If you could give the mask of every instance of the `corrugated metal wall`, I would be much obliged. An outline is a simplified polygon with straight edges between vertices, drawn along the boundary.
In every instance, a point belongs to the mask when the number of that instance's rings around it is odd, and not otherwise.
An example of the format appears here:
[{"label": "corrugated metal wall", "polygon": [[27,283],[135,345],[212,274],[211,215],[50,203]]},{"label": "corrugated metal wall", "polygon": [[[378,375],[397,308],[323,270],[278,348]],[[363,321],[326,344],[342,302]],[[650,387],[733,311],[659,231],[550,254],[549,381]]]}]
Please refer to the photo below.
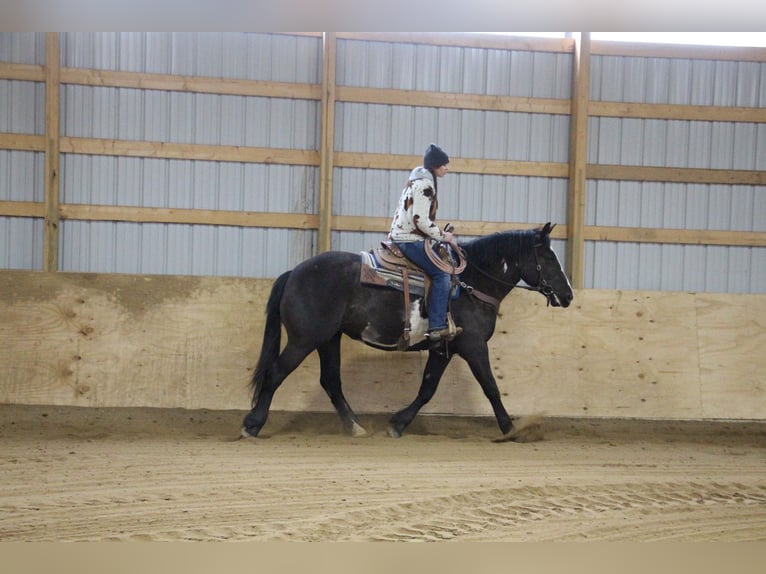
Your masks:
[{"label": "corrugated metal wall", "polygon": [[[564,162],[568,160],[569,116],[555,115],[448,109],[341,102],[336,107],[335,145],[336,151],[422,155],[429,142],[436,142],[454,157],[532,161]],[[525,97],[570,98],[572,55],[566,54],[408,44],[339,39],[336,83],[345,86]],[[448,174],[440,183],[439,217],[443,221],[455,220],[529,223],[535,225],[549,221],[562,222],[566,220],[567,181],[562,179],[464,174]],[[391,217],[409,172],[386,172],[348,168],[334,170],[333,212],[337,214]],[[333,236],[334,248],[352,251],[365,249],[377,244],[382,237],[379,233],[335,232]],[[554,240],[554,247],[565,265],[564,242]]]},{"label": "corrugated metal wall", "polygon": [[[589,163],[688,168],[766,170],[766,124],[700,121],[602,118],[589,119]],[[667,290],[709,292],[764,292],[766,283],[766,248],[595,242],[586,242],[585,287],[601,288]],[[761,186],[602,181],[588,181],[586,225],[766,232],[766,188]],[[591,100],[622,102],[755,107],[766,108],[766,64],[753,62],[710,61],[662,58],[594,56],[591,65]]]},{"label": "corrugated metal wall", "polygon": [[[321,107],[319,101],[67,85],[61,91],[62,136],[319,150]],[[61,154],[61,202],[103,205],[317,213],[319,186],[318,167]],[[60,266],[63,270],[111,272],[198,274],[273,277],[315,252],[316,232],[198,225],[65,220],[61,221]],[[569,119],[566,115],[484,111],[340,102],[335,105],[335,151],[420,155],[429,142],[437,142],[455,157],[552,162],[568,161]],[[74,33],[61,35],[61,66],[315,84],[321,83],[322,40],[315,36],[225,33]],[[573,54],[338,39],[336,82],[345,86],[525,97],[570,98]],[[766,170],[766,124],[590,117],[588,163],[691,168]],[[766,248],[590,242],[586,242],[585,287],[697,291],[762,292],[766,289]],[[587,183],[586,225],[766,232],[766,189],[762,186],[687,184],[592,180]],[[766,63],[593,55],[591,65],[591,99],[598,101],[766,107]],[[440,182],[440,219],[523,223],[566,222],[567,182],[561,178],[452,174]],[[391,217],[408,171],[334,168],[333,214]],[[44,133],[44,85],[35,82],[0,80],[0,132],[39,134]],[[0,217],[0,268],[41,269],[43,224],[39,218]],[[0,200],[43,202],[43,153],[0,150]],[[0,61],[39,65],[45,62],[44,34],[1,33]],[[380,233],[333,231],[334,249],[358,251],[379,243]],[[556,240],[553,244],[564,264],[565,242]]]},{"label": "corrugated metal wall", "polygon": [[[45,123],[44,85],[35,82],[6,80],[0,80],[0,132],[43,135]],[[0,150],[0,200],[11,201],[39,202],[43,201],[44,154],[38,152],[7,150]],[[43,222],[39,219],[16,217],[0,217],[0,268],[41,269],[43,253]],[[0,60],[13,63],[42,65],[45,61],[44,34],[22,33],[1,33],[0,38]]]},{"label": "corrugated metal wall", "polygon": [[[319,102],[302,100],[66,85],[62,91],[62,136],[315,150],[319,147]],[[102,205],[296,213],[317,213],[317,167],[71,155],[62,155],[62,202]],[[62,270],[112,272],[273,277],[314,253],[315,232],[199,225],[79,221],[62,221],[60,257]],[[321,73],[321,42],[318,38],[236,33],[70,33],[62,36],[62,66],[270,81],[319,83]]]}]

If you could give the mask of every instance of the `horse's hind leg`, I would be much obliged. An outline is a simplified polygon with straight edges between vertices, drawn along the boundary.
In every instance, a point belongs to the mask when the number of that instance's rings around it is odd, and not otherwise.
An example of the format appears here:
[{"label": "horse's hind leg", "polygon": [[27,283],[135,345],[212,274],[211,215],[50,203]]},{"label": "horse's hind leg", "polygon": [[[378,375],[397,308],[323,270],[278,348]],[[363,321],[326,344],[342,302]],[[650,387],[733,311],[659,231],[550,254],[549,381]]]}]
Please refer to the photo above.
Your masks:
[{"label": "horse's hind leg", "polygon": [[344,429],[347,433],[355,437],[366,436],[367,432],[360,423],[356,415],[346,400],[342,390],[342,385],[340,375],[341,353],[340,348],[341,334],[339,333],[329,341],[318,347],[321,368],[320,381],[322,387],[328,395],[342,421]]},{"label": "horse's hind leg", "polygon": [[313,349],[307,349],[298,348],[288,342],[281,354],[269,369],[257,394],[254,398],[254,405],[250,412],[244,417],[242,432],[243,437],[256,437],[266,422],[273,397],[276,391],[288,375],[299,366],[299,365]]}]

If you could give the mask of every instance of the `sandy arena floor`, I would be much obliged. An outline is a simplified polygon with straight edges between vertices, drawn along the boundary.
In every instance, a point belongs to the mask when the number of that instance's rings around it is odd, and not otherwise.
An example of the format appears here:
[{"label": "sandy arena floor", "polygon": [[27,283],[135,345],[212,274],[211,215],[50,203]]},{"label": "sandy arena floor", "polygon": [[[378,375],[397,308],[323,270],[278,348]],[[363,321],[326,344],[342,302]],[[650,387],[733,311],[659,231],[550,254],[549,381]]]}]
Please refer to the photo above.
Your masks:
[{"label": "sandy arena floor", "polygon": [[766,541],[766,423],[726,423],[544,419],[545,440],[528,443],[492,443],[500,435],[493,419],[420,416],[401,440],[387,437],[384,417],[361,416],[372,436],[355,440],[342,434],[335,414],[272,414],[259,440],[236,440],[243,412],[140,409],[109,409],[0,405],[0,541],[212,540],[391,541],[579,541]]}]

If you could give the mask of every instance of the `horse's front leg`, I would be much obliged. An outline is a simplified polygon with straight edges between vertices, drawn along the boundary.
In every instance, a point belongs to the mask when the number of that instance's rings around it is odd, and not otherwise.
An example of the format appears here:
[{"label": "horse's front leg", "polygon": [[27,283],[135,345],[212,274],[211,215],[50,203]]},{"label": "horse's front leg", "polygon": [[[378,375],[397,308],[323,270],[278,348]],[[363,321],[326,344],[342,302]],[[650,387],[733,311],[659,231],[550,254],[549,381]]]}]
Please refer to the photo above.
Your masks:
[{"label": "horse's front leg", "polygon": [[389,435],[395,438],[400,438],[404,430],[411,422],[423,406],[431,400],[438,386],[438,384],[450,360],[451,355],[449,356],[430,350],[429,355],[425,368],[420,388],[417,396],[413,402],[407,407],[394,414],[390,420],[388,430]]},{"label": "horse's front leg", "polygon": [[491,369],[488,350],[486,342],[476,342],[476,344],[472,344],[469,349],[461,349],[460,354],[467,362],[473,374],[481,386],[484,393],[491,405],[500,429],[504,435],[508,434],[512,429],[513,423],[502,402],[501,395]]}]

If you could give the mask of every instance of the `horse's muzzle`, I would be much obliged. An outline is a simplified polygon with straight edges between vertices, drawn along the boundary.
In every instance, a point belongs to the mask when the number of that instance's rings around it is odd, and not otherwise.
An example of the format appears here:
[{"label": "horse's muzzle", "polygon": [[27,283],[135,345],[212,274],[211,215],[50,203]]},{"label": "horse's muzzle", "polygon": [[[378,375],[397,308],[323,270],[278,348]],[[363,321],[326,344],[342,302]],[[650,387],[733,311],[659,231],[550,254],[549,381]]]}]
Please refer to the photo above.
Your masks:
[{"label": "horse's muzzle", "polygon": [[552,291],[548,289],[542,292],[548,300],[548,304],[555,307],[560,307],[564,308],[568,307],[571,303],[573,299],[573,293],[569,292],[564,294],[557,294]]}]

